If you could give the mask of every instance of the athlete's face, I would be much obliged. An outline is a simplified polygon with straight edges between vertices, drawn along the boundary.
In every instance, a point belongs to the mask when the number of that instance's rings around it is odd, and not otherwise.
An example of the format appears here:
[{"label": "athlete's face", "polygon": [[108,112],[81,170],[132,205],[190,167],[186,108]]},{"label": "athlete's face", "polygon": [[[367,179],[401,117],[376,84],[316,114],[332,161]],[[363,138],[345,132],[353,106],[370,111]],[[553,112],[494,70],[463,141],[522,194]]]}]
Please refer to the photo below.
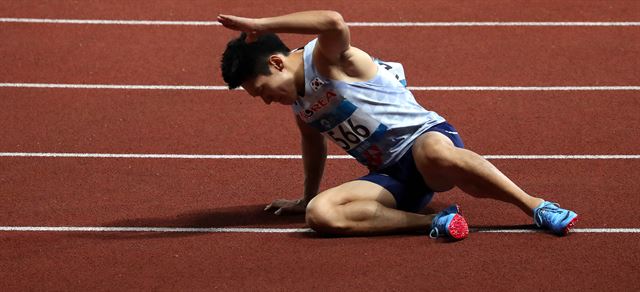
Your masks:
[{"label": "athlete's face", "polygon": [[281,55],[274,55],[268,59],[271,75],[259,75],[255,78],[248,80],[242,84],[243,88],[251,95],[261,97],[265,104],[270,104],[274,102],[287,105],[293,104],[297,98],[297,93],[292,72],[284,66],[284,60]]}]

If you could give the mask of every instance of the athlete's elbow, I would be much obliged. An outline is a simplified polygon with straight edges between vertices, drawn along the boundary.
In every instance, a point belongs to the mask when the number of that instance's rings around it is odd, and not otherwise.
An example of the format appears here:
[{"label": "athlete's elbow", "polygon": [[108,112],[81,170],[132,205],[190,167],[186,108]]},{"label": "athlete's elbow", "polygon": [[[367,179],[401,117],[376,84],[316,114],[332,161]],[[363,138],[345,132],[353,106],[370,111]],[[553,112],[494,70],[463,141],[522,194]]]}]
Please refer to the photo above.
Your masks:
[{"label": "athlete's elbow", "polygon": [[344,19],[340,13],[335,11],[326,11],[325,13],[327,21],[327,28],[330,30],[342,30],[347,29],[347,25]]}]

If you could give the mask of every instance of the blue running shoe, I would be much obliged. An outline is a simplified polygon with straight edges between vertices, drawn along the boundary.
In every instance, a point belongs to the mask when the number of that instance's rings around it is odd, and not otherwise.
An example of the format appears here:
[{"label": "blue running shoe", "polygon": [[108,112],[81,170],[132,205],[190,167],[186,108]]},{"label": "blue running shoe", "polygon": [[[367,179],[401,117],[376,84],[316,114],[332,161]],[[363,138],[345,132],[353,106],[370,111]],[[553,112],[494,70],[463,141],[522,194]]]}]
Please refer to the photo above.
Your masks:
[{"label": "blue running shoe", "polygon": [[433,220],[429,236],[432,238],[443,237],[447,236],[455,240],[460,240],[466,238],[469,232],[467,222],[462,216],[459,206],[453,205],[448,207],[436,215]]},{"label": "blue running shoe", "polygon": [[534,214],[534,221],[536,226],[549,229],[558,235],[566,235],[578,220],[578,215],[572,211],[560,208],[559,204],[545,201],[533,210]]}]

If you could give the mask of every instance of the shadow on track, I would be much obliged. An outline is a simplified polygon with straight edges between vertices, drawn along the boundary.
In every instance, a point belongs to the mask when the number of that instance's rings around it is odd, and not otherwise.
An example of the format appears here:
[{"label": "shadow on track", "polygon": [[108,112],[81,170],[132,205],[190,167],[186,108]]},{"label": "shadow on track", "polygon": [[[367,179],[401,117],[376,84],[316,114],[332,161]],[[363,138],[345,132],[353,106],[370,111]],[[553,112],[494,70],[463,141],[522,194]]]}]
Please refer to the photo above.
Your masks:
[{"label": "shadow on track", "polygon": [[[248,205],[246,206],[238,206],[199,210],[174,216],[143,218],[135,218],[105,223],[101,226],[110,227],[158,227],[181,228],[219,228],[242,227],[246,228],[250,227],[255,228],[305,228],[305,222],[304,215],[300,214],[296,215],[275,215],[271,212],[264,211],[264,205]],[[73,237],[104,239],[132,239],[155,238],[181,237],[212,234],[209,232],[97,232],[93,233],[73,233]]]}]

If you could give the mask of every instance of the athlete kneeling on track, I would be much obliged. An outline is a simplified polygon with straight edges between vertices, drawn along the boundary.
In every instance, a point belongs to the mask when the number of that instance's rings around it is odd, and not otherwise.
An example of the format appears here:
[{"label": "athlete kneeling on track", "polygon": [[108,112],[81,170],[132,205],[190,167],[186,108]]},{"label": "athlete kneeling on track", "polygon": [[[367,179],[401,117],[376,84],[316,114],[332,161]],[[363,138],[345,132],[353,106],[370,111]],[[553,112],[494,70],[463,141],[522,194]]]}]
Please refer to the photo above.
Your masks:
[{"label": "athlete kneeling on track", "polygon": [[[465,149],[457,130],[439,115],[420,106],[405,85],[403,68],[395,63],[389,63],[374,59],[365,52],[350,45],[350,30],[340,14],[332,11],[306,11],[276,17],[255,19],[219,14],[218,21],[227,28],[243,32],[239,37],[229,42],[222,58],[222,75],[230,90],[242,86],[251,96],[260,96],[267,105],[273,102],[292,106],[301,135],[305,179],[303,198],[296,200],[276,200],[266,208],[275,210],[276,215],[282,212],[306,212],[307,224],[317,232],[342,235],[363,235],[423,230],[429,232],[430,236],[463,239],[468,235],[468,226],[457,205],[450,206],[437,214],[425,215],[417,213],[430,202],[434,192],[443,192],[456,187],[475,197],[496,199],[515,205],[534,218],[535,225],[565,235],[577,220],[577,213],[560,208],[557,204],[527,194],[480,155]],[[327,154],[326,139],[333,141],[370,170],[369,174],[318,194]],[[274,33],[290,33],[318,35],[302,48],[291,51]]]}]

